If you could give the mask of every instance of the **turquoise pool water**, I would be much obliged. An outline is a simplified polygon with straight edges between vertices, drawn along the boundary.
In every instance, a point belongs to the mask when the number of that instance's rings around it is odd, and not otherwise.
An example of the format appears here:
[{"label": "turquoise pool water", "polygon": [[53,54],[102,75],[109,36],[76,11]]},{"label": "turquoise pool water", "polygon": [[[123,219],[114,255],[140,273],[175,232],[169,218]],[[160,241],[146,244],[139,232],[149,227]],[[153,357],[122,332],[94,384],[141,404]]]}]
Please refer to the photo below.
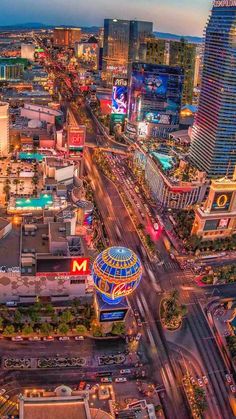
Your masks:
[{"label": "turquoise pool water", "polygon": [[171,156],[166,155],[155,152],[152,152],[152,155],[159,161],[162,166],[164,170],[168,170],[172,168],[174,164],[173,159]]},{"label": "turquoise pool water", "polygon": [[39,198],[20,198],[16,199],[16,203],[15,204],[16,208],[31,208],[29,207],[38,208],[36,207],[44,208],[49,205],[52,204],[53,200],[52,201],[52,196],[47,194],[41,194]]},{"label": "turquoise pool water", "polygon": [[20,152],[19,155],[19,159],[22,160],[36,160],[40,162],[43,160],[43,155],[39,153],[27,152]]}]

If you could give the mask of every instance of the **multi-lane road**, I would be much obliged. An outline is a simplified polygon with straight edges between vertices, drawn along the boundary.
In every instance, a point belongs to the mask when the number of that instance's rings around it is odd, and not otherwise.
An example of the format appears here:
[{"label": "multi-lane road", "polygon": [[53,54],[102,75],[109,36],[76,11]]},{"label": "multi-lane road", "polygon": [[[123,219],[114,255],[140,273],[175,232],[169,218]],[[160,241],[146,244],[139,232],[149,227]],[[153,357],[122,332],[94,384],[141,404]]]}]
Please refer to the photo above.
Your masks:
[{"label": "multi-lane road", "polygon": [[[144,268],[143,280],[136,294],[130,298],[130,303],[133,309],[137,310],[143,321],[143,338],[148,350],[150,364],[153,377],[159,384],[165,388],[164,396],[162,400],[163,408],[167,418],[173,419],[178,417],[182,419],[189,418],[190,414],[183,390],[182,383],[182,377],[187,363],[191,371],[201,375],[206,375],[209,381],[207,388],[207,396],[209,407],[205,417],[220,419],[230,419],[234,417],[229,404],[230,391],[225,382],[226,367],[211,330],[205,317],[202,305],[207,302],[207,296],[202,289],[197,289],[192,283],[191,272],[182,272],[177,264],[172,261],[168,252],[163,244],[162,237],[159,237],[158,250],[164,262],[163,267],[149,260],[145,255],[141,255]],[[106,178],[93,163],[92,158],[93,151],[87,149],[85,155],[86,169],[94,187],[94,195],[109,237],[110,244],[123,245],[131,248],[136,252],[142,244],[115,185]],[[179,289],[181,302],[186,304],[188,308],[188,313],[181,330],[171,337],[160,325],[159,306],[163,293],[174,288]],[[86,117],[86,121],[82,121],[75,105],[72,105],[74,114],[79,122],[89,123],[89,142],[96,145],[99,128],[88,113]],[[226,295],[233,295],[234,290],[227,286],[219,293]],[[208,296],[214,295],[219,292],[213,288],[208,290]],[[128,168],[123,175],[130,177],[130,172]],[[110,142],[110,149],[115,148],[114,143]],[[120,238],[117,234],[117,226],[121,234]],[[107,146],[107,137],[104,141],[104,146]],[[102,142],[102,135],[98,140]]]},{"label": "multi-lane road", "polygon": [[[196,288],[193,283],[190,272],[181,271],[177,263],[173,262],[160,237],[159,251],[164,261],[162,268],[141,255],[144,268],[144,276],[140,288],[130,301],[132,308],[136,309],[144,320],[143,329],[146,343],[149,350],[150,361],[153,366],[153,376],[156,381],[164,385],[166,391],[163,406],[167,417],[172,418],[178,417],[185,418],[189,417],[189,412],[183,392],[182,383],[182,375],[180,371],[178,359],[179,355],[178,349],[183,349],[177,338],[175,350],[169,341],[167,335],[162,329],[159,316],[159,306],[162,295],[159,290],[167,291],[176,288],[180,290],[181,301],[187,305],[188,309],[183,332],[185,341],[194,347],[194,358],[191,363],[200,365],[200,372],[208,377],[207,396],[209,406],[207,416],[215,419],[225,418],[229,419],[234,417],[229,402],[230,391],[225,382],[225,375],[227,370],[210,328],[205,317],[201,304],[206,303],[206,297],[202,289]],[[87,170],[94,186],[95,198],[103,218],[109,237],[110,243],[117,245],[124,245],[131,248],[135,251],[142,245],[132,222],[115,185],[104,176],[94,164],[91,157],[92,151],[86,150],[86,156]],[[225,295],[233,293],[230,287],[224,287]],[[121,233],[121,239],[117,235],[117,225]],[[127,167],[127,178],[130,178],[130,173]]]}]

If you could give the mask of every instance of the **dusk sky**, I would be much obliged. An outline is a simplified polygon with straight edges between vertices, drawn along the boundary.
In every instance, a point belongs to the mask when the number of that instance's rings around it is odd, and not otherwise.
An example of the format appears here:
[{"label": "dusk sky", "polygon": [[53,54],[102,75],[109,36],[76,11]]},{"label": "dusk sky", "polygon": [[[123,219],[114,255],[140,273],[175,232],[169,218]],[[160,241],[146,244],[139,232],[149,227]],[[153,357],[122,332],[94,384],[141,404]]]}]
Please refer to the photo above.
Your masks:
[{"label": "dusk sky", "polygon": [[177,34],[202,36],[203,31],[212,2],[211,0],[139,0],[67,0],[0,0],[1,6],[0,21],[0,25],[4,25],[29,22],[41,22],[46,24],[87,26],[98,25],[102,25],[104,17],[111,17],[132,19],[149,20],[154,22],[154,29],[158,31],[175,33]]}]

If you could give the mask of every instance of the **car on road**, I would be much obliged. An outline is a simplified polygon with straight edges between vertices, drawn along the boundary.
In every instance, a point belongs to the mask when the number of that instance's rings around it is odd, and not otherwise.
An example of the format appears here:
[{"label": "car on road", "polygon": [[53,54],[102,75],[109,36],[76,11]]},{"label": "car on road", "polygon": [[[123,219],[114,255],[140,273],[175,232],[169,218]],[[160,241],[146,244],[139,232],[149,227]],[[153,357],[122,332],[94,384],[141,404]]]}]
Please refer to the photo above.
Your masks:
[{"label": "car on road", "polygon": [[68,336],[60,336],[59,339],[59,341],[69,341],[70,339],[70,337]]},{"label": "car on road", "polygon": [[232,393],[236,393],[236,386],[234,385],[230,385],[230,390],[231,388]]},{"label": "car on road", "polygon": [[86,392],[87,391],[91,389],[91,385],[89,384],[87,384],[85,388]]},{"label": "car on road", "polygon": [[75,336],[75,338],[73,338],[77,341],[78,340],[84,340],[84,336]]},{"label": "car on road", "polygon": [[203,383],[204,384],[201,378],[197,378],[199,379],[196,381],[198,381],[198,385],[201,387],[203,387]]},{"label": "car on road", "polygon": [[42,340],[47,341],[54,341],[54,337],[52,336],[46,336],[42,338],[44,339]]},{"label": "car on road", "polygon": [[23,338],[20,336],[14,336],[16,337],[12,337],[11,340],[14,341],[23,341]]},{"label": "car on road", "polygon": [[138,317],[139,315],[138,311],[137,311],[135,308],[133,312],[135,317]]},{"label": "car on road", "polygon": [[79,391],[83,391],[84,390],[86,386],[86,382],[82,381],[81,381],[78,387],[78,388]]},{"label": "car on road", "polygon": [[127,374],[131,373],[131,370],[129,369],[122,369],[121,371],[120,369],[120,374]]},{"label": "car on road", "polygon": [[196,382],[195,378],[193,377],[191,377],[190,380],[192,385],[194,385]]},{"label": "car on road", "polygon": [[32,336],[34,337],[29,337],[29,341],[41,341],[41,337],[37,336]]},{"label": "car on road", "polygon": [[139,341],[142,335],[140,334],[142,333],[138,333],[136,336],[136,340]]},{"label": "car on road", "polygon": [[206,384],[208,384],[208,379],[205,375],[202,377],[204,384],[208,385]]},{"label": "car on road", "polygon": [[102,383],[108,383],[112,382],[112,378],[110,377],[102,377],[101,380]]},{"label": "car on road", "polygon": [[6,391],[6,389],[2,388],[0,391],[0,395],[3,395]]},{"label": "car on road", "polygon": [[119,377],[115,379],[115,382],[119,383],[126,382],[127,382],[127,378],[125,377]]},{"label": "car on road", "polygon": [[142,327],[142,322],[140,318],[139,319],[138,317],[137,322],[138,327]]},{"label": "car on road", "polygon": [[225,376],[226,380],[229,384],[232,383],[232,379],[230,374],[226,374]]}]

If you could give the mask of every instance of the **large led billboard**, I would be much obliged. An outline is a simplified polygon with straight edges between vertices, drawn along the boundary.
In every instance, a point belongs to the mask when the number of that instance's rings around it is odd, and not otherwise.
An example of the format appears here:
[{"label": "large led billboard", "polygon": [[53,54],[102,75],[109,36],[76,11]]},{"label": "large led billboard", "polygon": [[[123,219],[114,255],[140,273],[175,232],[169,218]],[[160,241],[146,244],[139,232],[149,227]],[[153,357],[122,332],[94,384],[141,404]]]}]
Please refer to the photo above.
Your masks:
[{"label": "large led billboard", "polygon": [[102,311],[100,313],[100,322],[109,322],[120,321],[124,320],[125,316],[127,312],[127,309],[116,309],[118,310]]},{"label": "large led billboard", "polygon": [[129,122],[143,122],[145,121],[153,124],[172,125],[178,125],[179,121],[179,115],[181,107],[181,101],[183,85],[183,70],[179,67],[173,67],[153,64],[133,63],[132,70],[129,101],[128,112]]},{"label": "large led billboard", "polygon": [[82,150],[85,143],[86,135],[86,127],[82,125],[80,126],[72,128],[69,128],[68,133],[68,146],[69,150],[80,151]]},{"label": "large led billboard", "polygon": [[112,100],[112,109],[111,113],[114,114],[119,114],[126,115],[128,110],[128,79],[126,78],[115,78],[113,79]]}]

